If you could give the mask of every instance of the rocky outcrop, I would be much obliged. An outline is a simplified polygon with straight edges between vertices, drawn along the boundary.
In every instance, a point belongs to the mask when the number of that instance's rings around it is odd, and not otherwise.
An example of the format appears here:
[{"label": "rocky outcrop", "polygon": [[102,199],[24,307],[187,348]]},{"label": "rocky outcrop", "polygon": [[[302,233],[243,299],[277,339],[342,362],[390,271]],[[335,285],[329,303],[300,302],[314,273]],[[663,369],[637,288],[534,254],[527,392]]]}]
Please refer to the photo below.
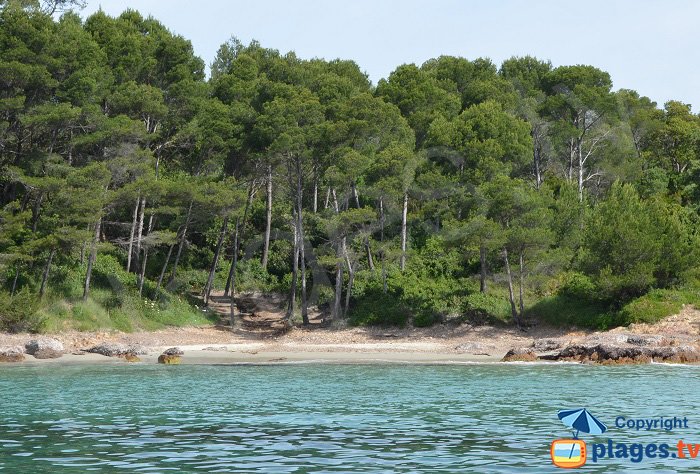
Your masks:
[{"label": "rocky outcrop", "polygon": [[568,361],[588,363],[611,364],[635,364],[655,362],[680,363],[693,363],[700,362],[700,352],[695,346],[682,346],[645,347],[631,344],[623,345],[579,343],[570,345],[552,354],[540,354],[536,357],[540,360]]},{"label": "rocky outcrop", "polygon": [[531,347],[535,352],[548,352],[556,350],[562,348],[564,342],[560,340],[554,339],[539,339],[534,341]]},{"label": "rocky outcrop", "polygon": [[176,347],[172,347],[164,351],[158,358],[158,363],[162,364],[175,365],[179,364],[184,353],[180,348]]},{"label": "rocky outcrop", "polygon": [[136,345],[129,345],[121,343],[117,343],[105,342],[92,347],[86,350],[86,352],[99,354],[110,357],[122,357],[129,361],[138,361],[138,355],[146,354],[148,352],[143,347]]},{"label": "rocky outcrop", "polygon": [[0,362],[20,362],[25,359],[24,350],[21,346],[12,346],[10,347],[0,347]]},{"label": "rocky outcrop", "polygon": [[35,339],[31,340],[25,344],[25,352],[33,356],[38,359],[49,359],[61,357],[64,353],[64,346],[60,341],[50,338],[42,338],[40,339]]},{"label": "rocky outcrop", "polygon": [[508,351],[501,361],[505,362],[526,361],[526,362],[535,361],[537,360],[537,355],[532,349],[528,348],[513,348]]}]

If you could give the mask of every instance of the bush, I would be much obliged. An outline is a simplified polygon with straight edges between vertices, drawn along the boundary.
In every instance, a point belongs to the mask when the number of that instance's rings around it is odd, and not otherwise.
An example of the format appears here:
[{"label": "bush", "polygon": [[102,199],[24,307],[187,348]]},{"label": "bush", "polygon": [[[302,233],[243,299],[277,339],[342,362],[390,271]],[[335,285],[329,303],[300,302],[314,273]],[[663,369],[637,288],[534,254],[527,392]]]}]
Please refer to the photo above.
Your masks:
[{"label": "bush", "polygon": [[641,323],[655,323],[667,317],[679,313],[684,304],[697,304],[700,300],[700,294],[698,290],[688,289],[655,289],[642,296],[627,303],[620,311],[620,317],[624,324]]},{"label": "bush", "polygon": [[485,294],[480,292],[475,292],[466,297],[464,303],[464,310],[468,319],[474,322],[506,322],[512,319],[509,301],[502,295]]},{"label": "bush", "polygon": [[373,285],[364,289],[361,297],[353,300],[351,304],[349,320],[352,325],[359,326],[398,326],[402,327],[406,325],[411,314],[410,310],[404,305],[394,292],[390,292],[384,293],[381,285]]},{"label": "bush", "polygon": [[13,333],[20,332],[39,332],[44,324],[44,319],[37,312],[39,304],[39,300],[35,294],[31,293],[26,287],[11,297],[8,292],[0,291],[0,330]]}]

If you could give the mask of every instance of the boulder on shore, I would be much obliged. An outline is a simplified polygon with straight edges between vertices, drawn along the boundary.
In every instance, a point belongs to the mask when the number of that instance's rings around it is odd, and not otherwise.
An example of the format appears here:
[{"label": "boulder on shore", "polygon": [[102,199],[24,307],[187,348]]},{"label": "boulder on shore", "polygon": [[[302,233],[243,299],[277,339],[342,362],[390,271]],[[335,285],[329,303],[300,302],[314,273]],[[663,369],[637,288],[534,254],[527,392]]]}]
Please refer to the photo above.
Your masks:
[{"label": "boulder on shore", "polygon": [[21,346],[12,346],[10,347],[0,347],[0,362],[20,362],[25,359],[24,350]]},{"label": "boulder on shore", "polygon": [[181,358],[184,353],[179,347],[173,347],[164,351],[158,358],[158,363],[163,364],[172,365],[176,365],[181,362]]},{"label": "boulder on shore", "polygon": [[507,362],[524,361],[528,362],[537,360],[537,355],[532,349],[528,348],[511,348],[502,359],[503,362]]},{"label": "boulder on shore", "polygon": [[61,357],[64,353],[64,346],[60,341],[50,338],[40,338],[31,340],[25,344],[25,353],[32,355],[37,359],[49,359]]},{"label": "boulder on shore", "polygon": [[146,354],[146,350],[141,346],[122,344],[124,343],[116,343],[104,342],[86,350],[86,352],[99,354],[110,357],[119,357],[132,358],[138,355]]}]

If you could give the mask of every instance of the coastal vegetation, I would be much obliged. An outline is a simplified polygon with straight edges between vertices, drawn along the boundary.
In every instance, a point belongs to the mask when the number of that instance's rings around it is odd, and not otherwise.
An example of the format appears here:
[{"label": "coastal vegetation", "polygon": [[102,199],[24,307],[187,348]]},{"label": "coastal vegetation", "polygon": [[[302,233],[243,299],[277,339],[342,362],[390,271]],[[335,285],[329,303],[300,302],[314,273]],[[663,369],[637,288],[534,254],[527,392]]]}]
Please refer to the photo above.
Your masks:
[{"label": "coastal vegetation", "polygon": [[227,295],[254,291],[287,295],[287,322],[307,325],[310,307],[319,308],[328,324],[428,326],[445,321],[526,325],[534,321],[603,329],[635,322],[654,322],[700,301],[700,188],[700,119],[687,104],[673,100],[660,105],[632,90],[614,88],[610,74],[590,65],[557,66],[533,57],[513,57],[498,65],[486,58],[437,57],[424,63],[400,65],[376,86],[353,60],[306,59],[233,38],[222,45],[208,73],[189,42],[156,20],[129,9],[115,19],[100,11],[83,20],[74,11],[56,12],[74,2],[0,1],[0,331],[39,331],[116,329],[126,331],[211,322],[213,317],[204,307],[217,289]]}]

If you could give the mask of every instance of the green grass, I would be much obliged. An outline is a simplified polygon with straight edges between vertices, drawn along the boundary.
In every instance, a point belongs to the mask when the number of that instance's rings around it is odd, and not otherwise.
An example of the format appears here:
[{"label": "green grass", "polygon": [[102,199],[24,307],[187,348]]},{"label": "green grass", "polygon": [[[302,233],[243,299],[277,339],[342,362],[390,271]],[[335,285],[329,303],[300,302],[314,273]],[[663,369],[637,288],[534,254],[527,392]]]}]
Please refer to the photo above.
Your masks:
[{"label": "green grass", "polygon": [[191,306],[182,299],[172,295],[167,302],[157,302],[141,299],[135,296],[122,297],[121,305],[104,305],[104,299],[111,297],[106,290],[94,291],[93,296],[86,301],[73,301],[65,299],[46,300],[37,313],[42,323],[35,329],[39,332],[50,333],[64,330],[93,331],[116,331],[131,332],[141,330],[150,331],[175,326],[206,325],[214,322],[211,316]]},{"label": "green grass", "polygon": [[628,303],[621,309],[620,314],[623,324],[640,323],[655,323],[667,317],[678,313],[684,305],[688,304],[700,306],[700,289],[687,287],[676,289],[655,289],[640,297]]}]

